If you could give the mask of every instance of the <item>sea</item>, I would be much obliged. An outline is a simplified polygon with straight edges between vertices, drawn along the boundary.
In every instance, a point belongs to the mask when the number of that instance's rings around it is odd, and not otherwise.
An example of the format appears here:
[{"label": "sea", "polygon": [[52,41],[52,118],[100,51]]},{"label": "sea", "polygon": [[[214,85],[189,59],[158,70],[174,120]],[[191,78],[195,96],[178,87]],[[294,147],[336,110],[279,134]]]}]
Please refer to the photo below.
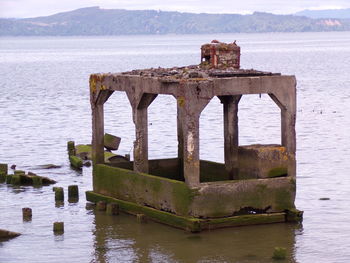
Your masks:
[{"label": "sea", "polygon": [[[66,201],[59,205],[55,203],[51,185],[38,188],[28,186],[14,187],[0,183],[0,228],[22,233],[15,239],[0,242],[0,263],[101,262],[237,262],[243,263],[274,262],[272,255],[275,247],[284,247],[287,251],[287,258],[277,262],[332,262],[343,263],[350,262],[350,32],[318,32],[312,33],[210,34],[206,35],[156,35],[77,37],[0,37],[0,163],[16,164],[16,168],[52,178],[65,189]],[[89,75],[93,73],[121,72],[136,69],[193,65],[200,63],[200,46],[214,39],[225,42],[236,42],[241,48],[241,68],[262,70],[296,76],[297,82],[297,186],[296,207],[305,212],[302,224],[277,224],[220,229],[193,234],[150,221],[141,225],[131,215],[108,216],[86,206],[85,191],[92,189],[92,167],[84,167],[81,172],[70,168],[66,143],[72,139],[77,144],[91,144],[91,112],[89,98]],[[239,145],[281,143],[280,110],[267,95],[243,95],[239,105]],[[177,153],[176,118],[176,100],[169,96],[158,96],[149,109],[149,158],[175,157]],[[219,100],[214,97],[200,116],[200,158],[223,163],[223,110]],[[135,131],[129,104],[125,93],[115,92],[105,105],[105,131],[123,138],[117,154],[131,154]],[[78,203],[67,203],[67,187],[74,184],[79,186],[80,198]],[[65,222],[64,235],[55,235],[51,227],[55,221]],[[22,219],[22,207],[32,207],[34,217],[29,222]],[[58,165],[57,169],[45,169],[47,164]]]}]

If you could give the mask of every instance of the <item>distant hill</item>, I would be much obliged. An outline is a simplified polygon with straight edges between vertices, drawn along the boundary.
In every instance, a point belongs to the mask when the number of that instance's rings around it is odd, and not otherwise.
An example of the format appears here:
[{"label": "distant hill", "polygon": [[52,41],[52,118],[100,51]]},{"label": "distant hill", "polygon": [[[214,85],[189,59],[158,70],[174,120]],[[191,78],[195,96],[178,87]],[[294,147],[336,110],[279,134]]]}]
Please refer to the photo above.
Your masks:
[{"label": "distant hill", "polygon": [[284,32],[337,31],[350,30],[350,20],[344,19],[313,19],[301,16],[287,15],[277,15],[266,13],[256,12],[251,15],[227,14],[207,14],[203,13],[199,14],[175,12],[168,12],[149,10],[144,10],[136,11],[116,9],[101,9],[98,7],[89,7],[67,12],[59,13],[51,16],[21,19],[0,19],[0,36],[60,36],[83,35],[119,35],[142,34],[191,34],[214,33],[257,32]]},{"label": "distant hill", "polygon": [[294,15],[303,16],[304,16],[316,19],[321,18],[327,18],[346,19],[350,19],[350,8],[348,9],[338,9],[318,10],[304,10],[297,13]]}]

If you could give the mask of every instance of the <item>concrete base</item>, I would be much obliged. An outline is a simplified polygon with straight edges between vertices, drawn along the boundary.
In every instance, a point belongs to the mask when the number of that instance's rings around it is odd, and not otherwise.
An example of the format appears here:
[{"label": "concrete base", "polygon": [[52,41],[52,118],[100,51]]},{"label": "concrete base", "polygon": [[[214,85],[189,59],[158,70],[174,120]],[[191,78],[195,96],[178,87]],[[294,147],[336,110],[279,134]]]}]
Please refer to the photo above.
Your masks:
[{"label": "concrete base", "polygon": [[[278,213],[253,214],[219,218],[207,219],[180,216],[148,207],[110,197],[96,193],[92,191],[86,191],[86,197],[87,201],[96,203],[100,201],[104,201],[108,203],[117,203],[121,211],[134,215],[142,213],[150,219],[154,221],[192,232],[199,232],[205,230],[215,229],[227,227],[231,227],[264,224],[297,221],[301,220],[302,212],[297,210],[289,211]],[[298,214],[298,220],[291,220],[289,216],[291,213]]]}]

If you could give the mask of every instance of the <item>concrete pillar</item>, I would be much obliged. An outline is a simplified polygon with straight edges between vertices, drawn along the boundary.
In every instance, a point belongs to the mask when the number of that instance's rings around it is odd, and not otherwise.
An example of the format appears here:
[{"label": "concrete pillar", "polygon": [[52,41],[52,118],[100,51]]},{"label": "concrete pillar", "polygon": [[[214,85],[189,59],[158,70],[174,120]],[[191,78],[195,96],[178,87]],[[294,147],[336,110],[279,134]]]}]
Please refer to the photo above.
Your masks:
[{"label": "concrete pillar", "polygon": [[147,173],[149,172],[148,155],[148,107],[158,95],[156,94],[143,93],[141,96],[137,96],[139,99],[134,103],[133,108],[133,120],[135,125],[136,137],[134,144],[134,171],[138,172]]},{"label": "concrete pillar", "polygon": [[96,105],[92,107],[92,160],[94,164],[99,164],[104,163],[104,111],[103,104],[96,104]]},{"label": "concrete pillar", "polygon": [[222,96],[219,98],[223,104],[224,120],[224,147],[225,167],[229,174],[229,178],[232,180],[238,177],[238,150],[239,140],[238,117],[238,104],[241,98],[241,94],[236,96]]},{"label": "concrete pillar", "polygon": [[202,87],[196,83],[187,83],[181,87],[183,94],[177,97],[178,127],[179,149],[179,159],[183,161],[183,173],[186,184],[190,187],[197,187],[200,182],[199,135],[199,122],[200,114],[212,98],[212,95],[207,93],[209,89],[205,86]]},{"label": "concrete pillar", "polygon": [[[184,153],[184,143],[183,130],[182,123],[179,110],[179,107],[177,107],[177,129],[178,147],[178,164],[179,174],[179,178],[183,178],[184,176],[183,171]],[[181,98],[180,99],[181,101]],[[179,101],[178,102],[179,104]]]},{"label": "concrete pillar", "polygon": [[135,109],[134,112],[134,121],[135,125],[136,137],[134,144],[134,171],[138,172],[147,173],[149,172],[148,157],[148,113],[147,108]]},{"label": "concrete pillar", "polygon": [[199,114],[196,114],[189,116],[185,114],[181,114],[182,123],[183,143],[183,172],[185,181],[190,187],[194,187],[200,184],[200,170],[199,147]]}]

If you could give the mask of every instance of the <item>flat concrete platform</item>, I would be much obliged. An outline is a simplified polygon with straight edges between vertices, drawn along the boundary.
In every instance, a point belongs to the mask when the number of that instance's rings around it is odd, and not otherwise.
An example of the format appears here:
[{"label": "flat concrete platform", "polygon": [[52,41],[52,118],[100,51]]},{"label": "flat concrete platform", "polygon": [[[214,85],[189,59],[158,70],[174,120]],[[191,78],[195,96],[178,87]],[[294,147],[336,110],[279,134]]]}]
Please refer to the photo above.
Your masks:
[{"label": "flat concrete platform", "polygon": [[301,212],[297,210],[295,211],[291,211],[276,213],[255,214],[234,216],[230,217],[206,219],[180,216],[167,212],[129,202],[103,195],[95,193],[92,191],[86,191],[86,200],[95,203],[99,201],[104,201],[108,203],[117,203],[121,211],[132,215],[143,214],[148,218],[154,221],[188,231],[193,232],[199,232],[205,230],[215,229],[229,227],[275,223],[294,221],[292,217],[289,217],[289,213],[299,213],[299,218]]}]

